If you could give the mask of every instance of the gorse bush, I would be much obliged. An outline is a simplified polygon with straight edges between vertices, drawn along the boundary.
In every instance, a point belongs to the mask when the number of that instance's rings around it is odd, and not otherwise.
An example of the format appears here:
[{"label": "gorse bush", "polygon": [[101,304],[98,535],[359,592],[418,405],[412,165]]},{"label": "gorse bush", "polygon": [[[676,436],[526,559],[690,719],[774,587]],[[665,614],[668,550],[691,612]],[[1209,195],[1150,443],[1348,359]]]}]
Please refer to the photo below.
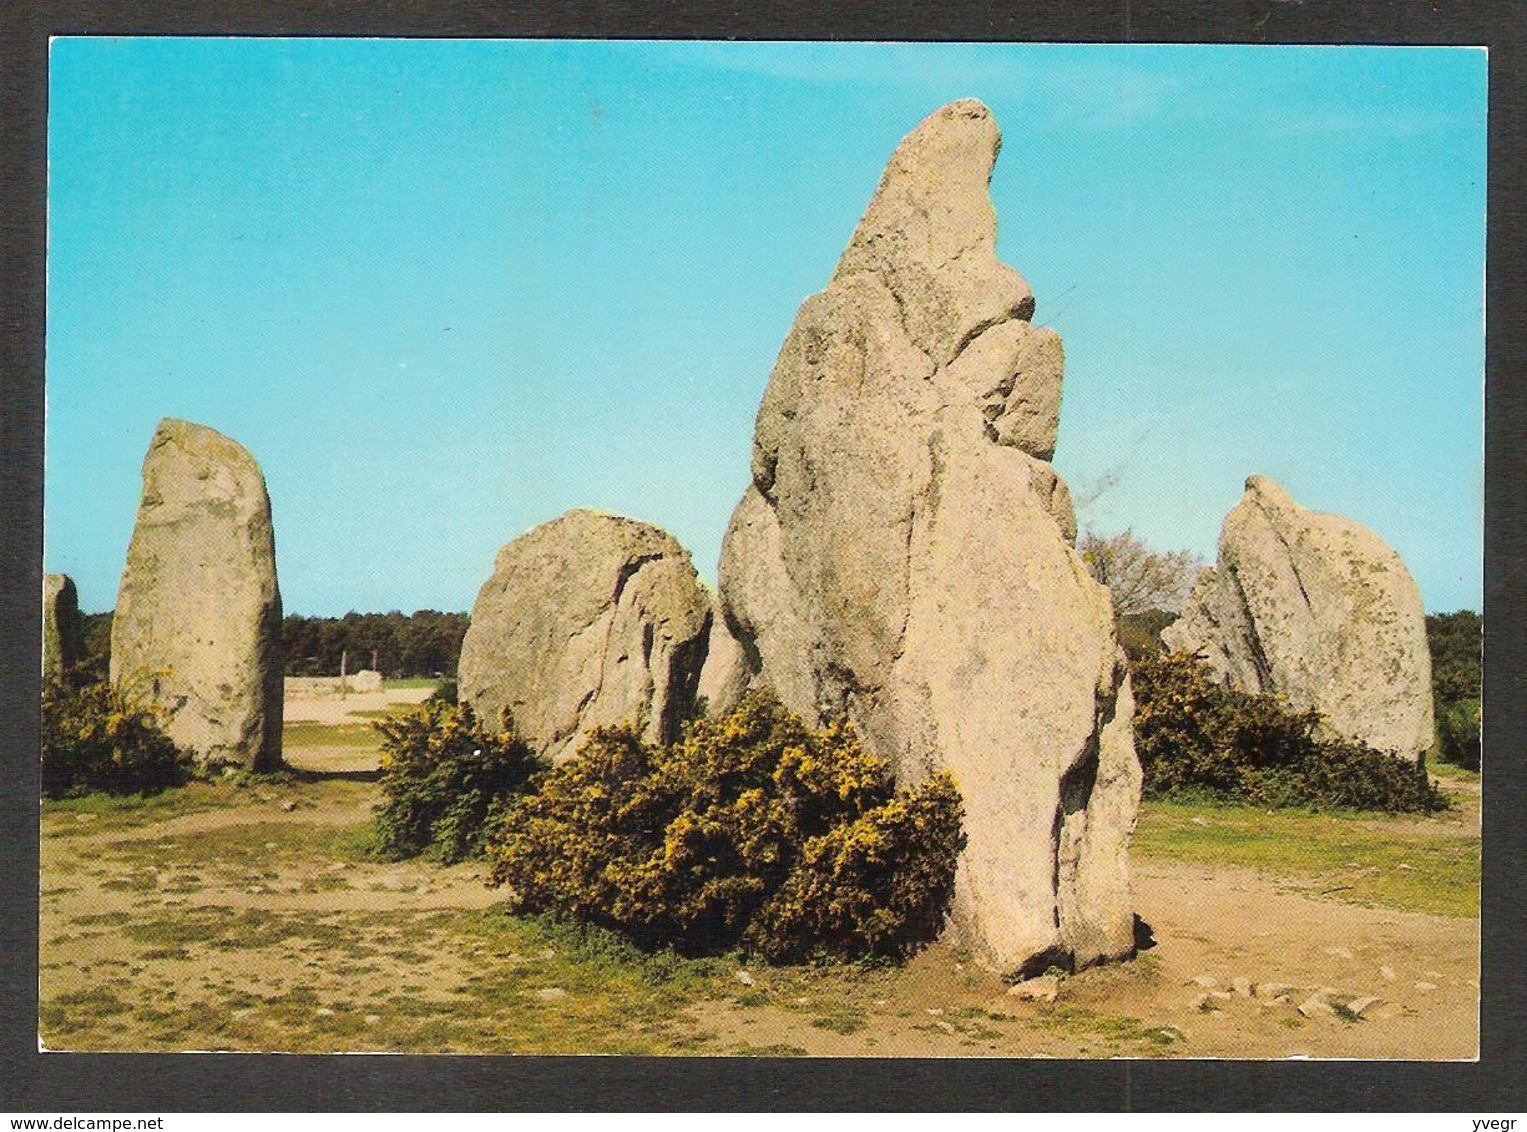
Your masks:
[{"label": "gorse bush", "polygon": [[685,954],[716,953],[742,944],[770,960],[904,956],[938,934],[952,891],[955,862],[964,845],[962,804],[950,776],[940,773],[913,789],[897,792],[888,765],[870,755],[845,723],[813,732],[772,698],[755,694],[724,718],[691,722],[680,742],[665,748],[649,746],[630,728],[601,730],[570,760],[541,777],[538,792],[520,798],[508,809],[492,846],[495,882],[512,885],[525,911],[554,913],[620,931],[644,948],[671,946]]},{"label": "gorse bush", "polygon": [[542,766],[505,716],[498,730],[483,729],[468,705],[455,705],[431,699],[409,715],[373,724],[382,737],[381,801],[376,808],[377,847],[382,854],[399,858],[426,854],[447,864],[481,852],[487,832],[510,798],[526,788],[531,775]]},{"label": "gorse bush", "polygon": [[1294,710],[1276,697],[1253,694],[1216,684],[1207,668],[1189,653],[1175,652],[1136,660],[1131,669],[1137,709],[1134,718],[1135,747],[1142,766],[1146,796],[1204,794],[1262,806],[1371,809],[1389,812],[1426,811],[1446,808],[1448,800],[1426,777],[1424,767],[1380,752],[1357,741],[1316,737],[1321,719],[1316,712]]},{"label": "gorse bush", "polygon": [[765,958],[777,962],[804,959],[819,951],[831,951],[841,956],[866,955],[898,956],[937,934],[953,891],[954,864],[966,841],[961,831],[962,802],[951,776],[944,772],[805,843],[798,862],[774,897],[762,907],[750,939]]},{"label": "gorse bush", "polygon": [[184,783],[191,774],[191,759],[163,732],[161,713],[107,681],[76,688],[68,683],[50,680],[43,687],[41,722],[42,790],[47,797],[61,797],[95,791],[114,793],[148,793]]}]

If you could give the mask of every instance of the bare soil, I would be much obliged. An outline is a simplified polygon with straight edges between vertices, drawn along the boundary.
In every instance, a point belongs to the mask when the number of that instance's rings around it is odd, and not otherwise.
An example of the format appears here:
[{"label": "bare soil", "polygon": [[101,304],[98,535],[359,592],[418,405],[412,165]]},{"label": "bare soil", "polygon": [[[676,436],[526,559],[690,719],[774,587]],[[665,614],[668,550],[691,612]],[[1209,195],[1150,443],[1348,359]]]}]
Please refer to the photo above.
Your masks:
[{"label": "bare soil", "polygon": [[[900,968],[744,966],[736,957],[655,967],[646,961],[588,953],[538,925],[500,914],[504,894],[485,886],[482,866],[378,861],[367,850],[376,751],[352,739],[332,744],[320,731],[317,742],[289,745],[287,761],[310,772],[284,781],[196,784],[161,804],[127,808],[49,805],[42,817],[41,1034],[48,1049],[232,1049],[930,1056],[1468,1059],[1477,1056],[1479,923],[1476,919],[1341,902],[1326,877],[1135,854],[1136,901],[1148,945],[1135,960],[1060,978],[1054,1002],[1025,1000],[947,945],[937,945]],[[349,697],[338,705],[288,701],[288,722],[345,729],[428,693],[413,689]],[[1446,819],[1363,819],[1423,841],[1478,837],[1478,787],[1449,782],[1461,805]]]}]

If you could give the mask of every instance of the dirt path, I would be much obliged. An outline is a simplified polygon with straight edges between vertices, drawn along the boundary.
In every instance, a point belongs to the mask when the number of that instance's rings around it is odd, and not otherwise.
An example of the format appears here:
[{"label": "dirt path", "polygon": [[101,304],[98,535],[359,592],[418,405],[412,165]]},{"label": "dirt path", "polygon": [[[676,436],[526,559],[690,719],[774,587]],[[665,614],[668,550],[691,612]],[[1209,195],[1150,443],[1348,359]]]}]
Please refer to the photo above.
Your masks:
[{"label": "dirt path", "polygon": [[[725,1053],[900,1056],[1157,1057],[1469,1059],[1477,1050],[1479,922],[1342,902],[1323,889],[1331,880],[1137,852],[1133,864],[1137,909],[1152,939],[1136,960],[1059,979],[1054,1001],[1023,999],[945,944],[932,947],[901,968],[738,968],[730,960],[653,979],[628,961],[570,955],[538,926],[495,914],[505,895],[484,885],[484,866],[379,861],[367,853],[378,751],[368,715],[424,699],[428,689],[402,689],[339,700],[289,701],[287,759],[312,774],[246,784],[198,784],[139,808],[50,809],[42,822],[41,985],[43,1034],[53,1048]],[[1414,843],[1421,849],[1478,837],[1478,787],[1448,783],[1461,804],[1438,818],[1349,821]],[[1311,835],[1347,836],[1310,818]]]},{"label": "dirt path", "polygon": [[310,691],[300,694],[290,690],[284,699],[284,718],[287,723],[308,722],[329,725],[366,722],[378,713],[394,707],[421,703],[433,693],[432,687],[384,689],[376,692],[351,692],[342,697],[337,694],[315,694]]},{"label": "dirt path", "polygon": [[[1136,867],[1137,904],[1156,941],[1132,963],[1097,968],[1060,981],[1056,1003],[1020,1001],[999,980],[968,965],[945,947],[931,948],[870,1000],[850,1033],[834,1033],[796,1001],[753,1011],[735,1003],[707,1005],[695,1011],[697,1027],[713,1032],[719,1045],[739,1040],[833,1056],[1173,1056],[1246,1058],[1471,1059],[1476,1055],[1479,932],[1476,921],[1343,905],[1292,891],[1288,885],[1246,870],[1201,867],[1174,862],[1144,862]],[[1360,1005],[1361,1015],[1304,1005],[1324,989],[1329,1003]],[[1028,1024],[1019,1034],[1006,1024],[1015,1020]],[[769,973],[753,970],[755,985]]]},{"label": "dirt path", "polygon": [[[1341,904],[1249,870],[1146,859],[1135,864],[1137,904],[1156,941],[1136,961],[1063,978],[1054,1004],[1014,999],[1006,985],[943,946],[933,947],[902,969],[836,978],[756,966],[685,1009],[680,1019],[697,1052],[758,1051],[822,1055],[1315,1057],[1455,1059],[1475,1056],[1479,933],[1476,921]],[[42,923],[44,1000],[87,1006],[105,992],[126,1012],[128,984],[146,1001],[174,1001],[198,990],[204,1003],[287,1000],[296,993],[336,1002],[396,995],[399,986],[458,990],[472,981],[473,951],[455,946],[415,946],[409,923],[493,907],[503,895],[484,886],[480,867],[370,861],[344,843],[368,818],[377,787],[365,782],[298,783],[240,794],[240,805],[175,816],[137,828],[96,831],[61,814],[44,826]],[[1362,1006],[1360,1015],[1300,1006],[1325,987],[1329,1002]],[[95,1037],[87,1048],[135,1048],[131,1027],[117,1040]],[[373,1048],[340,1036],[331,1048]],[[456,1008],[446,992],[437,1009]],[[274,924],[288,935],[266,939]],[[314,939],[305,949],[289,937]]]}]

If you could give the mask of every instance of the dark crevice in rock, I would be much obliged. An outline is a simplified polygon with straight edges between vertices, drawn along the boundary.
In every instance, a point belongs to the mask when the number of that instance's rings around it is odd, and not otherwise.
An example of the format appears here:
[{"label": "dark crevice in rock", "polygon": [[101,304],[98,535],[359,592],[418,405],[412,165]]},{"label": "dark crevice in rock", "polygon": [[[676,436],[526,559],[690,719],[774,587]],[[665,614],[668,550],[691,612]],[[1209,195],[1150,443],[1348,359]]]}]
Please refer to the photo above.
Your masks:
[{"label": "dark crevice in rock", "polygon": [[617,576],[611,603],[612,608],[618,606],[622,595],[631,578],[645,565],[660,560],[665,556],[661,553],[651,553],[635,557],[622,564]]},{"label": "dark crevice in rock", "polygon": [[1290,568],[1305,607],[1313,613],[1313,606],[1308,592],[1299,571],[1298,557],[1278,523],[1274,519],[1264,508],[1263,512],[1270,530],[1286,554]]},{"label": "dark crevice in rock", "polygon": [[752,626],[738,619],[729,606],[723,606],[723,617],[728,631],[743,653],[744,666],[749,676],[749,683],[763,671],[763,663],[762,656],[757,644],[757,635]]},{"label": "dark crevice in rock", "polygon": [[1258,677],[1259,685],[1254,691],[1263,691],[1273,687],[1271,665],[1250,613],[1251,608],[1246,591],[1235,566],[1227,564],[1225,571],[1236,591],[1236,600],[1241,610],[1245,612],[1246,627],[1243,638]]},{"label": "dark crevice in rock", "polygon": [[688,641],[682,641],[675,646],[669,667],[670,680],[659,725],[659,742],[665,744],[672,743],[678,739],[683,724],[694,716],[701,674],[708,655],[713,616],[712,612],[706,612],[699,634]]},{"label": "dark crevice in rock", "polygon": [[1056,944],[1030,957],[1008,976],[1011,981],[1023,981],[1043,974],[1052,968],[1057,968],[1070,973],[1074,968],[1074,956],[1064,945]]},{"label": "dark crevice in rock", "polygon": [[953,364],[980,337],[988,331],[1009,322],[1023,319],[1022,312],[1026,305],[1032,314],[1032,299],[1026,303],[1022,302],[1006,311],[987,319],[980,320],[962,335],[955,345],[947,364]]}]

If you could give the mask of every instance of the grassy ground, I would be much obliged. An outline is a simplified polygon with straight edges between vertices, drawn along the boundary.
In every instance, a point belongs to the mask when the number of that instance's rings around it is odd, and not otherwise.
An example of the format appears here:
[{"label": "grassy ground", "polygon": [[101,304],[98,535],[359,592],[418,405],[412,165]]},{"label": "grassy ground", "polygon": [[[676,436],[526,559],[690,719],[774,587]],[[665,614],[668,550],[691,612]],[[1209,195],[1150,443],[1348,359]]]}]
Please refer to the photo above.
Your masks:
[{"label": "grassy ground", "polygon": [[435,689],[442,682],[436,677],[408,677],[406,678],[390,679],[384,680],[382,688],[386,691],[423,688]]},{"label": "grassy ground", "polygon": [[1477,837],[1453,836],[1448,819],[1398,819],[1368,814],[1314,814],[1293,810],[1267,811],[1254,808],[1155,802],[1144,803],[1131,850],[1141,857],[1236,865],[1303,881],[1316,887],[1320,895],[1362,905],[1459,917],[1479,916],[1480,855]]},{"label": "grassy ground", "polygon": [[[316,748],[343,748],[360,752],[375,748],[378,742],[376,732],[369,722],[346,723],[335,725],[329,725],[315,722],[287,722],[283,729],[283,744],[288,749],[295,747]],[[374,715],[380,718],[391,717],[391,712],[363,713],[368,716]]]},{"label": "grassy ground", "polygon": [[[483,887],[481,866],[382,861],[370,849],[376,782],[308,773],[194,784],[145,799],[95,796],[43,804],[41,1031],[49,1048],[90,1049],[828,1055],[1207,1056],[1468,1056],[1476,948],[1460,929],[1478,910],[1478,776],[1438,775],[1460,805],[1438,818],[1392,818],[1153,803],[1143,806],[1132,855],[1159,944],[1132,962],[1065,978],[1056,1003],[1012,999],[1003,981],[942,944],[897,967],[838,965],[768,968],[737,954],[697,960],[639,953],[612,935],[506,914],[501,893]],[[1214,956],[1224,957],[1220,986],[1236,973],[1313,989],[1332,984],[1401,1001],[1396,1021],[1303,1018],[1291,1004],[1217,999],[1205,1010],[1197,1002]],[[367,723],[288,724],[286,745],[344,764],[375,749],[378,736]],[[1209,923],[1192,887],[1208,884],[1232,912]],[[1237,920],[1241,900],[1263,912],[1256,931]],[[1453,995],[1452,1013],[1426,1013],[1442,995]]]}]

